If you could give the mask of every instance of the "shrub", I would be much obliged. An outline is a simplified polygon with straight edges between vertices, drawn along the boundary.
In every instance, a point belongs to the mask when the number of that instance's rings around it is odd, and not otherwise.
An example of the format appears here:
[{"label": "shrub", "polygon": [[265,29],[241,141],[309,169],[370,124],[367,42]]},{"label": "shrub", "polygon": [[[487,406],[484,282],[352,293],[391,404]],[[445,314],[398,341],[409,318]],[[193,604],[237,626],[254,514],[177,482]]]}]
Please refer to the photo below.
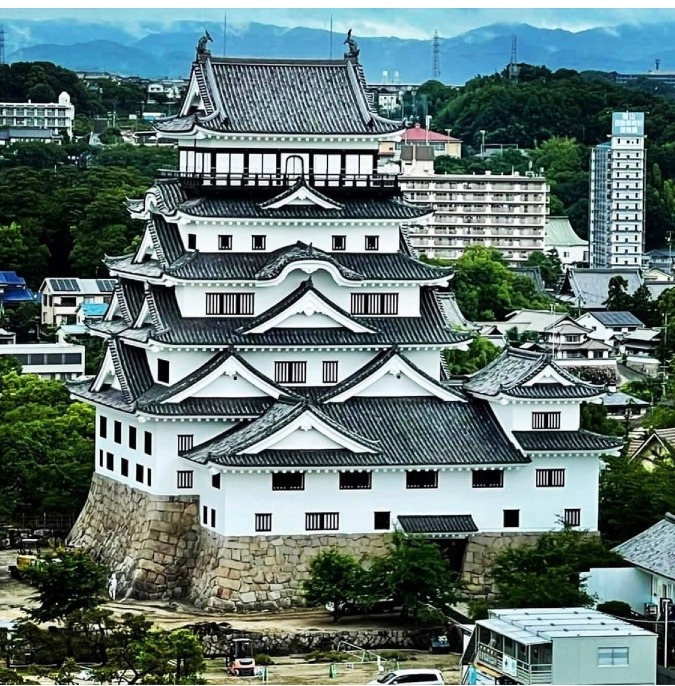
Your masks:
[{"label": "shrub", "polygon": [[596,608],[598,611],[618,617],[625,618],[632,618],[632,611],[630,605],[624,601],[613,600],[598,604]]},{"label": "shrub", "polygon": [[271,657],[271,656],[265,653],[261,653],[257,655],[256,654],[255,659],[256,665],[265,666],[274,664],[274,662]]}]

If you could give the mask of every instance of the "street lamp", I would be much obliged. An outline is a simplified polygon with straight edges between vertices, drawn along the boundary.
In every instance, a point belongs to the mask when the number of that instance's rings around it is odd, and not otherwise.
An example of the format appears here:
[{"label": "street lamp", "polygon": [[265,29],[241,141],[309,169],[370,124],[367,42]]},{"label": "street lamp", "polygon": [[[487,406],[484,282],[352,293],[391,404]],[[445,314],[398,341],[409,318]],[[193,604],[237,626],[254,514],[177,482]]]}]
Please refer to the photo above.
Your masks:
[{"label": "street lamp", "polygon": [[481,144],[480,155],[482,159],[484,157],[485,143],[485,138],[486,130],[483,129],[478,132],[481,134]]}]

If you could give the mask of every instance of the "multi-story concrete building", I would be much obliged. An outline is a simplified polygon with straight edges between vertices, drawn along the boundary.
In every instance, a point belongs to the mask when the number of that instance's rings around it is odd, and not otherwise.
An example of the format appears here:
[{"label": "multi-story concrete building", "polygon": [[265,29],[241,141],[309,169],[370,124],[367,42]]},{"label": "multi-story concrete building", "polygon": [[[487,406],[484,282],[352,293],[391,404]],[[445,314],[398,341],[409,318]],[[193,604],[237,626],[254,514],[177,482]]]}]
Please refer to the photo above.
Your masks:
[{"label": "multi-story concrete building", "polygon": [[61,342],[55,343],[3,343],[0,347],[0,355],[12,356],[21,364],[23,373],[37,375],[44,379],[69,379],[78,377],[84,374],[85,368],[85,347],[81,345],[70,344]]},{"label": "multi-story concrete building", "polygon": [[470,245],[481,244],[499,249],[508,263],[523,263],[533,251],[545,251],[545,229],[548,213],[549,188],[544,177],[524,176],[519,174],[493,175],[488,172],[484,175],[430,174],[419,174],[414,171],[409,175],[403,175],[400,180],[407,202],[433,205],[434,214],[428,225],[411,226],[410,235],[413,246],[420,252],[432,257],[458,259]]},{"label": "multi-story concrete building", "polygon": [[616,113],[612,114],[612,134],[610,140],[593,148],[591,158],[589,224],[590,256],[591,266],[597,268],[610,268],[641,267],[644,250],[644,230],[645,218],[644,183],[645,161],[644,138],[644,113]]},{"label": "multi-story concrete building", "polygon": [[30,101],[23,103],[6,102],[0,103],[0,126],[7,127],[27,127],[51,130],[56,135],[63,130],[67,131],[69,137],[73,136],[73,123],[75,115],[75,109],[67,92],[61,92],[57,103],[34,103]]}]

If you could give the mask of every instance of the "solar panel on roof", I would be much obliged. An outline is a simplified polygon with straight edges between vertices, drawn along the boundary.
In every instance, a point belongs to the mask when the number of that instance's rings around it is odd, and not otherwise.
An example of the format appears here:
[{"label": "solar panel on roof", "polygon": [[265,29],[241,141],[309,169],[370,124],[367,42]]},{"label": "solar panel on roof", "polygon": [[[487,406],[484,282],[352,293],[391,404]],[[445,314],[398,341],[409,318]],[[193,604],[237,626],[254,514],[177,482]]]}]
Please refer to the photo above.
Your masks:
[{"label": "solar panel on roof", "polygon": [[70,292],[79,290],[79,284],[77,279],[53,279],[52,282],[56,291],[65,291]]},{"label": "solar panel on roof", "polygon": [[98,289],[102,292],[112,292],[116,285],[116,279],[97,279],[96,282]]}]

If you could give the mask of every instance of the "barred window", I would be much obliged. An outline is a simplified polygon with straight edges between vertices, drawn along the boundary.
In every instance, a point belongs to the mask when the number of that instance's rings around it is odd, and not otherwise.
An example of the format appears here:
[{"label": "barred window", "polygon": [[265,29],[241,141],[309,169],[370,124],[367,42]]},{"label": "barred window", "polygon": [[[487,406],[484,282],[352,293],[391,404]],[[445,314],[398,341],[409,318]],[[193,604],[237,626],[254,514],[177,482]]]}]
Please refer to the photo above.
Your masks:
[{"label": "barred window", "polygon": [[185,452],[190,450],[193,448],[194,440],[194,435],[190,434],[191,435],[177,435],[177,442],[178,446],[177,449],[179,453]]},{"label": "barred window", "polygon": [[339,477],[339,490],[364,490],[372,488],[372,473],[367,471],[362,471],[360,472],[340,472]]},{"label": "barred window", "polygon": [[412,470],[406,472],[406,488],[409,489],[438,488],[438,471],[424,471]]},{"label": "barred window", "polygon": [[278,383],[296,383],[298,384],[306,382],[306,376],[307,362],[275,362],[275,381]]},{"label": "barred window", "polygon": [[332,251],[342,251],[346,250],[346,236],[342,235],[332,235]]},{"label": "barred window", "polygon": [[255,532],[268,532],[272,530],[272,513],[255,513]]},{"label": "barred window", "polygon": [[304,472],[287,472],[285,473],[272,473],[272,490],[276,491],[285,490],[304,490]]},{"label": "barred window", "polygon": [[580,526],[581,518],[581,509],[565,509],[563,521],[566,526],[571,526],[576,527]]},{"label": "barred window", "polygon": [[474,470],[472,473],[472,488],[502,488],[504,484],[504,474],[503,470]]},{"label": "barred window", "polygon": [[181,489],[192,488],[193,486],[193,470],[178,470],[177,473],[177,488]]},{"label": "barred window", "polygon": [[351,313],[359,315],[375,314],[379,315],[384,314],[398,314],[398,293],[353,293],[351,297]]},{"label": "barred window", "polygon": [[219,235],[218,240],[218,244],[219,250],[232,250],[232,235]]},{"label": "barred window", "polygon": [[251,315],[254,311],[254,293],[206,293],[206,315]]},{"label": "barred window", "polygon": [[375,235],[369,235],[365,237],[365,250],[370,251],[377,251],[379,248],[379,236]]},{"label": "barred window", "polygon": [[327,530],[339,530],[339,513],[306,513],[305,529],[308,531]]},{"label": "barred window", "polygon": [[532,412],[532,429],[560,429],[561,412]]},{"label": "barred window", "polygon": [[338,379],[338,361],[323,361],[323,383],[337,383]]},{"label": "barred window", "polygon": [[565,469],[536,469],[536,487],[565,487]]},{"label": "barred window", "polygon": [[266,235],[252,235],[252,250],[265,250],[266,246]]}]

